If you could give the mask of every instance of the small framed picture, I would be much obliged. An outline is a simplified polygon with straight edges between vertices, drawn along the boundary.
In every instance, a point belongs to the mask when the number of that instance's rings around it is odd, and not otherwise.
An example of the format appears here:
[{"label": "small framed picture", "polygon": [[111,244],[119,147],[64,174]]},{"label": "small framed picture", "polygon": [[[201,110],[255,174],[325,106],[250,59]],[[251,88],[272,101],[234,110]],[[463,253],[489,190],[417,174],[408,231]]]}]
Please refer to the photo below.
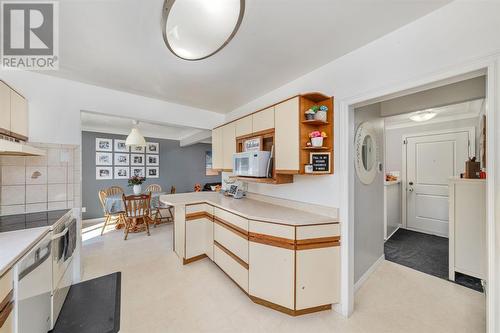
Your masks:
[{"label": "small framed picture", "polygon": [[113,151],[112,141],[113,141],[112,139],[102,138],[96,138],[96,151],[105,151],[109,152]]},{"label": "small framed picture", "polygon": [[113,179],[113,173],[112,175],[113,169],[112,167],[96,167],[96,180],[106,180]]},{"label": "small framed picture", "polygon": [[127,141],[119,139],[114,139],[114,151],[117,152],[129,152],[129,147],[127,147],[125,143]]},{"label": "small framed picture", "polygon": [[145,168],[143,167],[131,167],[131,172],[130,176],[145,177]]},{"label": "small framed picture", "polygon": [[141,154],[131,154],[131,158],[130,163],[132,166],[142,166],[145,164],[144,157],[145,159],[145,155]]},{"label": "small framed picture", "polygon": [[155,155],[147,154],[146,157],[146,164],[149,166],[158,166],[159,164],[159,155]]},{"label": "small framed picture", "polygon": [[113,155],[112,153],[96,152],[96,165],[113,165],[112,155]]},{"label": "small framed picture", "polygon": [[129,154],[119,153],[114,153],[114,165],[121,166],[129,165]]},{"label": "small framed picture", "polygon": [[146,177],[149,178],[159,178],[159,167],[147,167],[146,170]]},{"label": "small framed picture", "polygon": [[159,143],[148,142],[146,146],[146,153],[153,154],[159,154]]},{"label": "small framed picture", "polygon": [[114,178],[117,179],[126,179],[130,178],[130,168],[128,167],[115,166],[114,169]]},{"label": "small framed picture", "polygon": [[131,152],[134,153],[144,153],[145,151],[145,147],[143,146],[131,146],[130,149]]}]

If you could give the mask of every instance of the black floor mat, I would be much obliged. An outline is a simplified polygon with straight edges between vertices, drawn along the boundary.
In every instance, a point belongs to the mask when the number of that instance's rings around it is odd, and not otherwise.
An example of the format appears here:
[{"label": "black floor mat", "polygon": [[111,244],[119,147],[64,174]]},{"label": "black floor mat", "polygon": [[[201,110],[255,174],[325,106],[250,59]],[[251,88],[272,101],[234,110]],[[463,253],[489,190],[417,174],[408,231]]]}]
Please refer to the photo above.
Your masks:
[{"label": "black floor mat", "polygon": [[61,312],[54,328],[50,333],[114,333],[119,331],[120,327],[121,278],[121,272],[117,272],[71,286]]},{"label": "black floor mat", "polygon": [[[400,228],[391,238],[386,241],[384,245],[385,259],[414,269],[435,276],[448,280],[448,239],[443,237],[421,233]],[[480,279],[461,274],[456,274],[456,283],[478,291],[483,292],[483,290]]]}]

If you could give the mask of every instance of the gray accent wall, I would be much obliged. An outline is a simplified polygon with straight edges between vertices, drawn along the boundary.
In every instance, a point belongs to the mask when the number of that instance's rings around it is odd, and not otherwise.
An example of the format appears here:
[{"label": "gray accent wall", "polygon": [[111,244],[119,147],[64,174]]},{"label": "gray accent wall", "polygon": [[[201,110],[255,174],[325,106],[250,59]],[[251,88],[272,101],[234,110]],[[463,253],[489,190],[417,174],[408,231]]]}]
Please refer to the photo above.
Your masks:
[{"label": "gray accent wall", "polygon": [[[200,143],[185,147],[180,147],[179,142],[180,141],[150,138],[145,138],[149,142],[158,142],[160,146],[160,178],[147,179],[143,186],[154,183],[161,185],[164,191],[170,191],[171,186],[175,186],[178,193],[193,191],[194,184],[199,183],[203,184],[221,181],[221,176],[205,176],[205,151],[211,151],[211,144],[204,144]],[[103,213],[98,198],[98,191],[111,186],[119,186],[123,188],[127,194],[133,192],[127,185],[127,179],[100,180],[96,180],[95,147],[95,138],[125,139],[127,136],[121,135],[82,131],[82,207],[86,207],[86,212],[82,214],[84,219],[89,219],[102,217]]]},{"label": "gray accent wall", "polygon": [[[355,174],[354,187],[354,281],[357,282],[384,253],[384,232],[383,219],[384,199],[383,190],[384,176],[383,172],[378,172],[373,183],[366,185],[360,182],[359,178]],[[355,124],[355,130],[357,130],[358,126],[365,121],[371,123],[376,134],[376,140],[378,148],[378,162],[383,161],[384,151],[383,139],[384,125],[383,118],[380,117],[380,103],[363,107],[355,110],[354,118]]]}]

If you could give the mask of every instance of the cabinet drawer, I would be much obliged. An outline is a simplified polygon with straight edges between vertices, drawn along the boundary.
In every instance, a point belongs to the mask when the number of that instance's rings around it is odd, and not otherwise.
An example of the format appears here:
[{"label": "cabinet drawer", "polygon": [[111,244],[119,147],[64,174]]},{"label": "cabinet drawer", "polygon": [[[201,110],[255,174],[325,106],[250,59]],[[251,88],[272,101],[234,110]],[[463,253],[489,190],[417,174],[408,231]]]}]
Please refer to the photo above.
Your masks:
[{"label": "cabinet drawer", "polygon": [[217,246],[214,246],[214,260],[217,265],[232,279],[246,292],[248,293],[248,270],[239,263],[229,255],[225,253],[222,249]]},{"label": "cabinet drawer", "polygon": [[336,237],[340,236],[340,224],[336,224],[314,225],[297,227],[297,240],[311,239],[322,238],[332,237]]},{"label": "cabinet drawer", "polygon": [[248,220],[239,216],[226,211],[215,207],[214,210],[214,216],[241,229],[246,232],[248,231]]},{"label": "cabinet drawer", "polygon": [[186,215],[190,214],[194,214],[201,213],[205,212],[211,215],[213,215],[213,208],[211,205],[205,204],[197,204],[193,205],[186,205]]},{"label": "cabinet drawer", "polygon": [[13,289],[13,270],[11,269],[5,274],[0,278],[0,303],[2,302]]},{"label": "cabinet drawer", "polygon": [[274,237],[284,238],[293,241],[295,238],[295,228],[292,226],[281,225],[272,223],[262,222],[250,220],[249,223],[249,231],[252,233],[262,234]]},{"label": "cabinet drawer", "polygon": [[221,244],[223,246],[239,258],[246,263],[248,263],[248,240],[244,238],[240,235],[233,231],[227,228],[216,223],[214,223],[214,240]]},{"label": "cabinet drawer", "polygon": [[0,311],[0,333],[13,333],[14,331],[13,317],[14,315],[13,306],[14,302],[12,302],[8,305],[7,305],[3,311]]}]

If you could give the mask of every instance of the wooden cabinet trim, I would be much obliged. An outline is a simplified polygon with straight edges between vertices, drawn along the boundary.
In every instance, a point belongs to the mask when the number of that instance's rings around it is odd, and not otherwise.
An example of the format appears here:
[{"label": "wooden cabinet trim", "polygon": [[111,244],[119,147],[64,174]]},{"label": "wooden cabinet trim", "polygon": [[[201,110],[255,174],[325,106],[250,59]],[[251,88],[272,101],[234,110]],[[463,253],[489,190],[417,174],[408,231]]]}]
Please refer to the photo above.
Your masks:
[{"label": "wooden cabinet trim", "polygon": [[183,265],[186,265],[193,262],[209,257],[205,254],[202,254],[194,257],[192,257],[187,259],[183,258]]},{"label": "wooden cabinet trim", "polygon": [[214,216],[214,222],[230,231],[247,240],[248,240],[248,232],[233,224],[217,217],[218,216]]},{"label": "wooden cabinet trim", "polygon": [[249,235],[249,240],[253,242],[271,246],[279,247],[281,248],[293,250],[295,249],[295,242],[294,240],[281,237],[267,235],[258,233],[250,232]]},{"label": "wooden cabinet trim", "polygon": [[247,263],[221,244],[215,240],[214,241],[214,245],[224,252],[232,258],[237,262],[243,267],[248,270],[249,268],[249,264]]},{"label": "wooden cabinet trim", "polygon": [[15,302],[11,301],[0,311],[0,328],[2,327],[8,318],[12,311],[14,307],[14,303]]},{"label": "wooden cabinet trim", "polygon": [[327,310],[331,310],[332,307],[331,304],[323,305],[309,308],[305,309],[297,310],[290,309],[285,307],[265,300],[251,295],[249,295],[250,299],[255,303],[272,309],[286,314],[292,316],[298,316],[311,313]]},{"label": "wooden cabinet trim", "polygon": [[11,290],[5,297],[0,304],[0,313],[13,299],[13,290]]},{"label": "wooden cabinet trim", "polygon": [[213,215],[206,212],[196,212],[194,213],[187,213],[186,216],[186,221],[190,221],[197,220],[204,218],[211,220],[213,219]]}]

